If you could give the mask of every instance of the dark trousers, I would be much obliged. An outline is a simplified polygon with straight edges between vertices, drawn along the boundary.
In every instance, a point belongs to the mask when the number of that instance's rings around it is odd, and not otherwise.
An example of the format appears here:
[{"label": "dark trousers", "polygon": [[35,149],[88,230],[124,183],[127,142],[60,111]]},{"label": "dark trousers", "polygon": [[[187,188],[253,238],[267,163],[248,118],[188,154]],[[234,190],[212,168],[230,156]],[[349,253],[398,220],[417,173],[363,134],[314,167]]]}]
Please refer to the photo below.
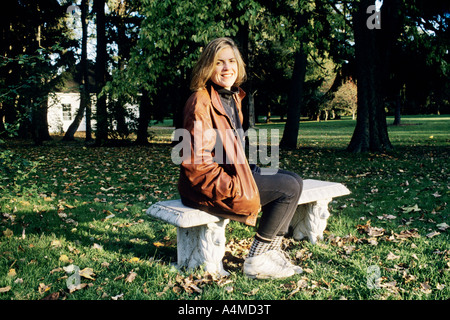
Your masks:
[{"label": "dark trousers", "polygon": [[303,180],[295,173],[280,169],[274,174],[264,174],[265,168],[258,168],[252,172],[259,191],[261,200],[262,214],[257,230],[257,236],[263,240],[271,240],[278,236],[284,236],[288,231],[289,225],[296,210],[303,187]]}]

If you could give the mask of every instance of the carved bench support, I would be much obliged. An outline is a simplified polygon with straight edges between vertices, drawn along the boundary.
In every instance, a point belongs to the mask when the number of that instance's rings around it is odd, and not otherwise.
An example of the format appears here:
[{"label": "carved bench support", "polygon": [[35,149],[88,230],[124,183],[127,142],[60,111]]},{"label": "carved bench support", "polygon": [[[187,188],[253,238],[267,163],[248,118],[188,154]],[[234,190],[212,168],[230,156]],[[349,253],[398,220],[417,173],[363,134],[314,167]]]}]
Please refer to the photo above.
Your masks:
[{"label": "carved bench support", "polygon": [[218,222],[212,222],[204,225],[187,228],[177,227],[177,247],[178,267],[195,268],[199,266],[204,266],[205,271],[207,271],[211,274],[218,274],[222,276],[228,276],[229,274],[223,267],[222,260],[225,254],[226,239],[225,232],[225,228],[229,221],[228,219],[222,219]]},{"label": "carved bench support", "polygon": [[319,240],[323,240],[323,233],[327,224],[327,220],[330,215],[328,208],[328,204],[333,199],[328,199],[324,200],[319,200],[315,202],[299,205],[290,224],[293,232],[293,238],[296,240],[300,240],[308,236],[309,241],[314,244]]}]

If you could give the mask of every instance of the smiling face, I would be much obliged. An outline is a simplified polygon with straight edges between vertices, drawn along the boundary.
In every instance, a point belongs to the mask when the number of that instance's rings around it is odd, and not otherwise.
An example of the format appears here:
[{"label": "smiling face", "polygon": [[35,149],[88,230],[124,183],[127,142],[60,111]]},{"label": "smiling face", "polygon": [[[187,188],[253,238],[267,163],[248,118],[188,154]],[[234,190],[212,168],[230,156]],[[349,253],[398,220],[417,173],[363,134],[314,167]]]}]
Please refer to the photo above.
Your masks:
[{"label": "smiling face", "polygon": [[238,67],[237,60],[234,53],[233,49],[230,47],[225,47],[217,53],[217,56],[213,73],[211,77],[211,81],[218,85],[230,90],[236,81],[238,74]]}]

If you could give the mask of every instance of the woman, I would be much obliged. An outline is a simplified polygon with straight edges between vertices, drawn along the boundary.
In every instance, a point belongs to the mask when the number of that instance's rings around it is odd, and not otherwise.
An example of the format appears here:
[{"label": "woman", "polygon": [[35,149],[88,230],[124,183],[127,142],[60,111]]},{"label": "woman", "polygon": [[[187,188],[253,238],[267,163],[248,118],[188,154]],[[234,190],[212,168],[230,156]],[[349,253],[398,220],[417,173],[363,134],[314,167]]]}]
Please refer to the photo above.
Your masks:
[{"label": "woman", "polygon": [[244,262],[244,273],[251,278],[284,278],[301,272],[301,268],[292,264],[281,249],[281,243],[297,206],[303,185],[302,180],[297,174],[279,169],[275,174],[265,174],[263,169],[247,162],[243,146],[241,101],[245,96],[244,91],[238,87],[245,81],[246,75],[244,62],[235,43],[230,38],[219,38],[210,42],[203,51],[193,71],[191,88],[194,92],[186,103],[184,111],[184,128],[190,132],[191,153],[183,161],[180,168],[179,191],[183,203],[188,206],[200,209],[221,217],[239,221],[251,226],[256,226],[257,218],[262,206],[262,215],[249,253]]}]

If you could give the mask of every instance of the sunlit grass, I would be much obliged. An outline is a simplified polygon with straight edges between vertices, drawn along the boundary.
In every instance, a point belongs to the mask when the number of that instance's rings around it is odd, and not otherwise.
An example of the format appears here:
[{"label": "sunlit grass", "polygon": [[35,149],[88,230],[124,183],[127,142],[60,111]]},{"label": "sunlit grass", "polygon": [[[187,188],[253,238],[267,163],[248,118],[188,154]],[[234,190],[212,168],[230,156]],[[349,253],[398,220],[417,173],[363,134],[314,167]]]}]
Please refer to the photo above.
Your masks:
[{"label": "sunlit grass", "polygon": [[[291,258],[306,270],[303,274],[280,281],[257,281],[246,278],[241,271],[242,259],[255,232],[254,228],[233,222],[228,225],[227,236],[232,258],[224,263],[232,275],[223,282],[205,280],[200,270],[195,271],[202,293],[185,290],[182,284],[193,272],[177,270],[172,264],[176,261],[176,227],[145,216],[145,211],[153,202],[177,198],[178,165],[172,164],[170,140],[173,129],[158,127],[159,142],[147,147],[130,146],[94,148],[78,143],[47,142],[43,147],[34,147],[31,142],[11,143],[10,149],[22,157],[38,163],[38,167],[17,185],[3,185],[0,191],[0,287],[6,292],[0,292],[0,299],[41,299],[49,296],[60,299],[167,299],[243,300],[272,299],[448,299],[450,292],[450,259],[448,230],[445,225],[449,220],[449,130],[447,116],[405,116],[401,127],[388,127],[394,150],[384,153],[351,154],[345,151],[354,129],[355,121],[349,119],[320,122],[301,122],[298,150],[280,151],[280,167],[296,172],[305,179],[318,179],[343,183],[352,191],[351,195],[335,199],[330,205],[330,215],[324,241],[312,246],[308,241],[287,241],[286,246]],[[92,268],[95,279],[81,278],[84,287],[69,293],[66,281],[71,274],[62,269],[71,264],[84,268]],[[380,287],[371,290],[367,285],[368,269],[372,265],[380,268]],[[360,226],[369,226],[383,229],[383,234],[372,240]],[[279,129],[281,138],[283,123],[257,124],[257,129]]]}]

